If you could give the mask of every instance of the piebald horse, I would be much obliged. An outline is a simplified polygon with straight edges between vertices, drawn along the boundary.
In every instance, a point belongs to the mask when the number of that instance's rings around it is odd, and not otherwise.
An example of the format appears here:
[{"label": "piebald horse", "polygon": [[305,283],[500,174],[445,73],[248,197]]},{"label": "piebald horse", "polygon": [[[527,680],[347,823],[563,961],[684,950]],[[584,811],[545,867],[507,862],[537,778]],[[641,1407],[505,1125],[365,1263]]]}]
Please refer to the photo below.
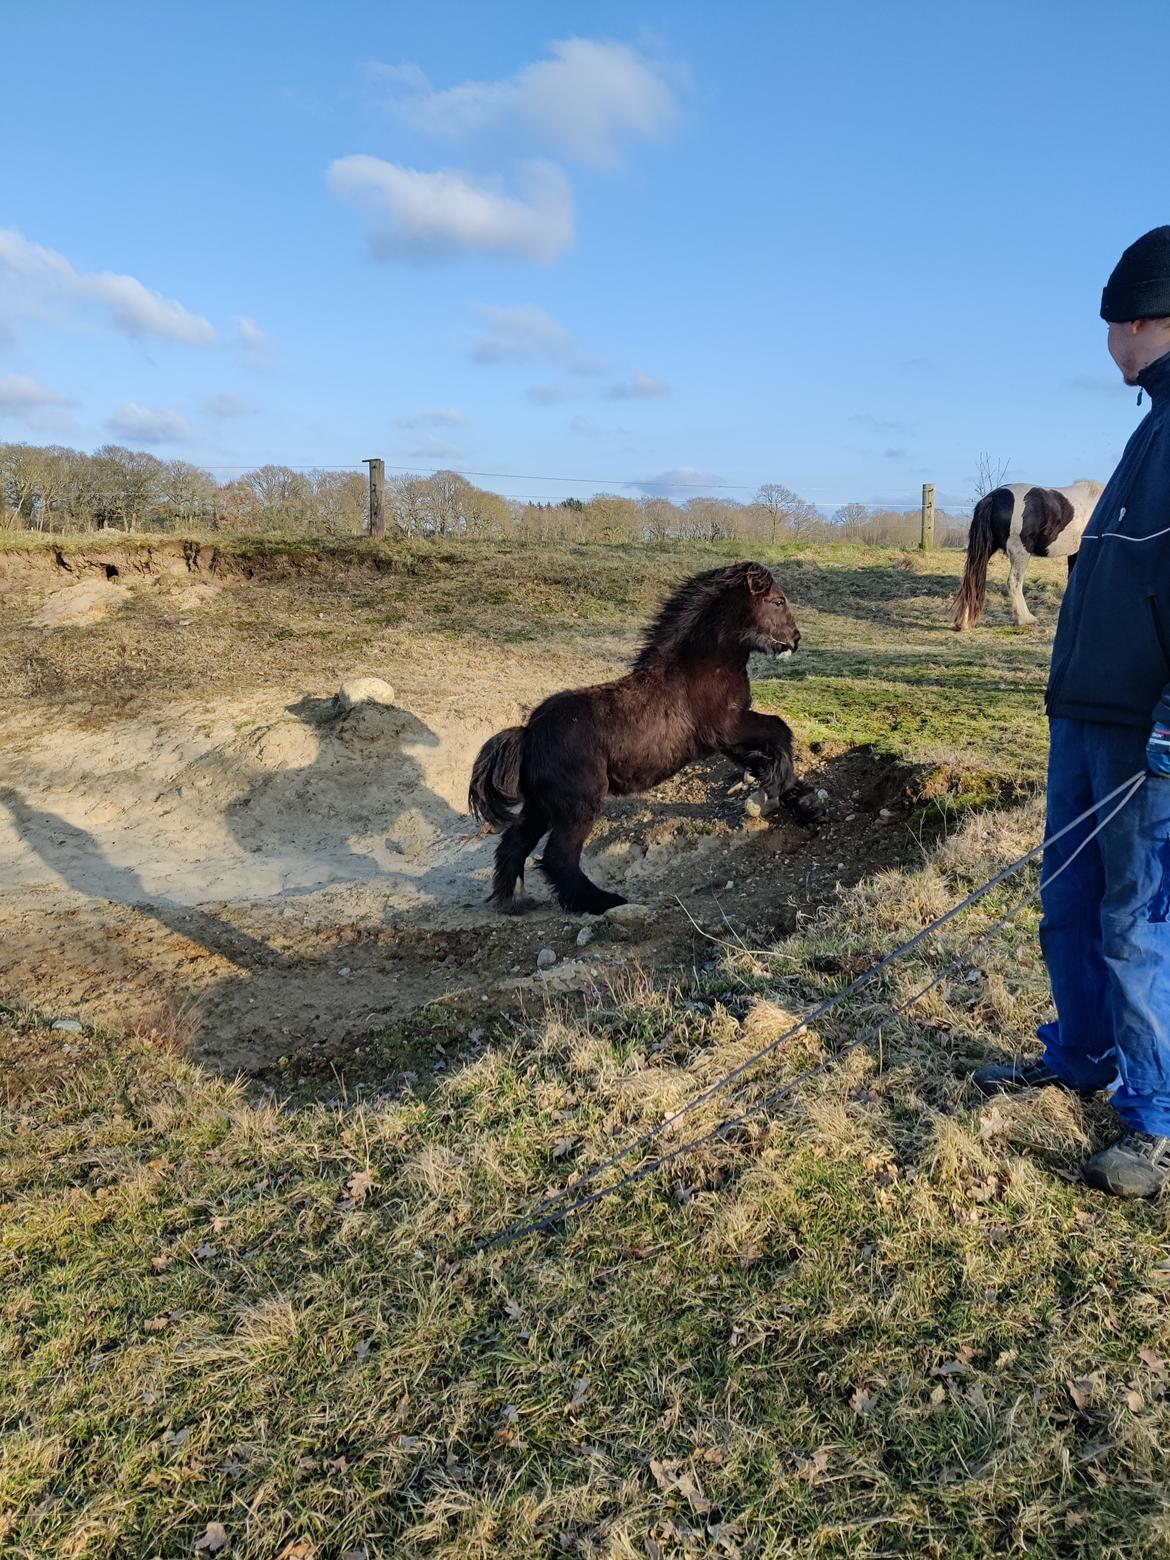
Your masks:
[{"label": "piebald horse", "polygon": [[1023,626],[1037,622],[1024,600],[1022,582],[1030,557],[1067,557],[1071,571],[1084,533],[1102,490],[1102,484],[1088,480],[1079,480],[1066,488],[1046,488],[1025,484],[1001,485],[978,501],[972,516],[963,581],[954,603],[954,625],[957,630],[977,626],[985,606],[988,560],[997,551],[1005,551],[1009,560],[1008,597],[1017,624]]}]

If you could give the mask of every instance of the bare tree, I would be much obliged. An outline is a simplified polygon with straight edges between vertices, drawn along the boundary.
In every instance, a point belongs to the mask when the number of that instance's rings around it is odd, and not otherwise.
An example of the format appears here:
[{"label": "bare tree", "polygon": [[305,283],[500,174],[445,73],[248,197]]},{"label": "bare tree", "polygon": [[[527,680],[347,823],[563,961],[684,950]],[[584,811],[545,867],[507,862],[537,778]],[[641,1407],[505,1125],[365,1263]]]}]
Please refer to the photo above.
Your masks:
[{"label": "bare tree", "polygon": [[1010,459],[992,457],[986,452],[981,452],[979,457],[975,482],[975,493],[976,501],[984,497],[1002,485],[1010,467]]},{"label": "bare tree", "polygon": [[845,539],[853,541],[864,541],[870,521],[870,512],[868,506],[859,502],[850,502],[839,507],[833,517],[833,524],[837,526]]},{"label": "bare tree", "polygon": [[758,489],[755,500],[764,510],[770,523],[771,541],[774,545],[781,537],[795,539],[813,534],[824,523],[816,506],[781,484],[765,483]]}]

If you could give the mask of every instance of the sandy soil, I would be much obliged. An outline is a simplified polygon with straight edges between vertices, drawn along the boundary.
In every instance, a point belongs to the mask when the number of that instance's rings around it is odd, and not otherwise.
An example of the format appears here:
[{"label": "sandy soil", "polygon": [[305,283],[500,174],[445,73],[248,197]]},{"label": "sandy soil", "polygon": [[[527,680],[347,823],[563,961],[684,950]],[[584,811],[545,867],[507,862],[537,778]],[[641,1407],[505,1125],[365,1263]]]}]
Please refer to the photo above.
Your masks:
[{"label": "sandy soil", "polygon": [[[397,664],[354,668],[393,680],[397,705],[342,710],[331,687],[262,689],[229,699],[176,702],[118,721],[87,721],[39,706],[5,715],[0,736],[0,993],[53,1014],[190,1034],[197,1056],[222,1069],[260,1070],[293,1053],[328,1055],[438,1002],[468,1014],[580,991],[634,964],[683,969],[710,956],[703,930],[772,941],[847,883],[900,854],[895,820],[881,811],[897,801],[898,778],[857,755],[819,761],[814,779],[827,789],[826,824],[816,835],[746,819],[741,775],[720,760],[691,771],[648,797],[611,805],[589,848],[587,867],[601,882],[655,908],[653,924],[631,937],[605,925],[584,948],[577,943],[584,921],[568,919],[549,903],[535,871],[529,881],[538,909],[520,920],[500,918],[484,906],[494,842],[466,816],[466,784],[478,744],[557,686],[593,679],[608,668],[589,652],[534,664],[499,651],[465,651],[414,641]],[[44,628],[102,618],[123,582],[87,577],[31,601],[32,620]],[[176,599],[175,611],[199,611],[217,587],[195,586],[199,599]],[[551,968],[538,972],[537,957],[546,948],[558,955]]]}]

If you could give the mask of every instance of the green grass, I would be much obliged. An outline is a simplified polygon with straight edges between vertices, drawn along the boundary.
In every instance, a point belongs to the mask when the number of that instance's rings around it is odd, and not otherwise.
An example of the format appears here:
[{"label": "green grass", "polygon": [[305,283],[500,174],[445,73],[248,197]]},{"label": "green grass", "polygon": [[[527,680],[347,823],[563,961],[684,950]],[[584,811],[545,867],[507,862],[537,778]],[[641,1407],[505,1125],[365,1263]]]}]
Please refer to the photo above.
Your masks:
[{"label": "green grass", "polygon": [[[1164,1206],[1109,1204],[1068,1177],[1112,1127],[1108,1109],[1055,1095],[979,1107],[962,1080],[981,1056],[1026,1040],[1048,1009],[1031,912],[923,1003],[754,1123],[605,1201],[559,1232],[475,1257],[466,1250],[710,1083],[815,1002],[1035,842],[1041,819],[1035,806],[976,810],[928,856],[861,885],[796,937],[762,950],[713,946],[710,966],[670,989],[639,977],[586,1010],[491,1029],[487,1050],[422,1095],[277,1099],[194,1068],[152,1037],[48,1032],[31,1012],[3,1010],[0,1028],[0,1553],[21,1560],[186,1556],[221,1523],[231,1557],[661,1560],[741,1556],[1154,1557],[1170,1552],[1165,1450],[1170,1432],[1170,1247]],[[988,630],[959,638],[945,627],[957,560],[787,549],[777,560],[809,647],[757,690],[827,751],[862,743],[993,796],[1033,783],[1043,762],[1040,704],[1048,635],[1007,629],[997,603]],[[334,577],[322,566],[233,595],[214,619],[215,652],[285,671],[274,630],[349,606],[357,636],[398,612],[415,632],[498,646],[520,626],[550,646],[600,619],[618,649],[666,579],[722,554],[709,549],[648,556],[568,549],[530,562],[526,581],[499,550]],[[764,1064],[746,1088],[757,1099],[854,1039],[942,966],[931,946]],[[946,936],[951,952],[1012,902],[1006,889]],[[1042,618],[1052,623],[1056,572],[1032,585]],[[60,670],[66,700],[88,674],[77,652]],[[112,624],[77,633],[99,655]],[[490,563],[500,598],[471,588]],[[719,1119],[712,1104],[690,1118],[698,1131]]]},{"label": "green grass", "polygon": [[[998,1037],[1025,1033],[1044,998],[1028,927],[1004,939],[976,987],[962,980],[759,1123],[592,1209],[563,1232],[472,1258],[467,1244],[503,1227],[572,1169],[588,1167],[743,1056],[836,981],[843,961],[877,953],[983,876],[1002,854],[987,814],[935,864],[864,887],[805,939],[771,954],[728,953],[690,995],[637,988],[572,1022],[553,1015],[453,1076],[427,1098],[281,1107],[129,1038],[91,1034],[70,1050],[18,1012],[4,1015],[5,1076],[31,1085],[10,1103],[1,1178],[0,1533],[11,1556],[187,1555],[210,1521],[224,1524],[234,1555],[275,1556],[288,1541],[373,1556],[746,1555],[1157,1555],[1165,1552],[1169,1248],[1161,1209],[1106,1205],[1060,1177],[1108,1124],[1060,1097],[976,1111],[959,1076]],[[879,1010],[869,999],[765,1066],[759,1094],[841,1045]],[[913,989],[937,964],[932,955],[892,979],[880,999]]]}]

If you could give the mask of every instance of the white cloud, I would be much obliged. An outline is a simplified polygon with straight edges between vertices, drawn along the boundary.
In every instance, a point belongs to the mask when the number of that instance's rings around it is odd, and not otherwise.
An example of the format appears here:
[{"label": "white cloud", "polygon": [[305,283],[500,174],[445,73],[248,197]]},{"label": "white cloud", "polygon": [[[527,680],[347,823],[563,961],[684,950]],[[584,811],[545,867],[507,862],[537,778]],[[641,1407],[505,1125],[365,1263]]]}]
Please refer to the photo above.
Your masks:
[{"label": "white cloud", "polygon": [[0,412],[21,416],[29,412],[52,407],[63,407],[77,404],[70,398],[57,394],[30,376],[18,374],[10,374],[0,379]]},{"label": "white cloud", "polygon": [[185,418],[178,411],[163,409],[154,410],[135,402],[127,402],[107,420],[106,426],[114,434],[133,443],[150,444],[163,444],[185,441],[190,435],[190,430]]},{"label": "white cloud", "polygon": [[499,179],[478,179],[456,168],[426,173],[366,155],[352,155],[333,162],[326,177],[333,194],[364,211],[371,222],[368,244],[378,259],[436,260],[463,252],[505,255],[547,264],[571,245],[574,235],[574,214],[571,190],[561,170],[548,163],[528,163],[519,170],[518,193],[510,193]]},{"label": "white cloud", "polygon": [[629,438],[630,430],[621,426],[606,426],[595,421],[592,417],[585,415],[577,415],[572,418],[568,425],[569,431],[579,436],[589,438]]},{"label": "white cloud", "polygon": [[612,384],[606,392],[607,399],[646,399],[666,396],[670,395],[670,385],[658,377],[636,372],[630,380]]},{"label": "white cloud", "polygon": [[207,415],[218,420],[228,420],[255,415],[258,409],[247,401],[231,393],[218,393],[204,399],[203,408]]},{"label": "white cloud", "polygon": [[565,361],[574,354],[571,334],[542,308],[531,306],[487,307],[483,311],[488,321],[488,328],[477,337],[470,351],[473,361],[483,364],[531,361]]},{"label": "white cloud", "polygon": [[623,43],[575,37],[552,43],[551,58],[528,64],[510,78],[494,81],[470,81],[446,90],[435,90],[417,65],[375,68],[377,80],[389,90],[389,109],[419,131],[456,140],[479,142],[486,136],[511,136],[595,166],[615,163],[623,143],[638,139],[662,140],[679,120],[679,104],[670,76],[681,76]]},{"label": "white cloud", "polygon": [[15,301],[17,308],[39,317],[55,317],[80,305],[95,304],[105,309],[116,329],[133,338],[154,338],[195,346],[209,346],[216,341],[216,331],[207,319],[192,313],[177,301],[153,292],[132,276],[108,272],[85,273],[77,270],[62,254],[30,242],[13,229],[0,229],[0,272],[9,301]]},{"label": "white cloud", "polygon": [[394,425],[405,428],[415,428],[463,425],[467,421],[463,414],[452,408],[436,408],[399,416],[394,419]]},{"label": "white cloud", "polygon": [[424,439],[405,449],[404,454],[411,458],[437,461],[444,460],[452,460],[458,458],[462,453],[459,447],[439,440]]},{"label": "white cloud", "polygon": [[663,496],[675,496],[679,503],[688,497],[704,495],[705,490],[718,488],[724,485],[724,478],[717,474],[690,467],[676,467],[653,476],[634,480],[626,485],[648,494]]},{"label": "white cloud", "polygon": [[549,406],[560,404],[568,400],[579,399],[583,392],[577,387],[555,382],[529,384],[526,391],[527,398],[537,404]]},{"label": "white cloud", "polygon": [[239,315],[234,318],[237,329],[237,345],[244,363],[249,369],[268,370],[272,365],[275,353],[275,344],[272,337],[258,326],[250,316]]}]

